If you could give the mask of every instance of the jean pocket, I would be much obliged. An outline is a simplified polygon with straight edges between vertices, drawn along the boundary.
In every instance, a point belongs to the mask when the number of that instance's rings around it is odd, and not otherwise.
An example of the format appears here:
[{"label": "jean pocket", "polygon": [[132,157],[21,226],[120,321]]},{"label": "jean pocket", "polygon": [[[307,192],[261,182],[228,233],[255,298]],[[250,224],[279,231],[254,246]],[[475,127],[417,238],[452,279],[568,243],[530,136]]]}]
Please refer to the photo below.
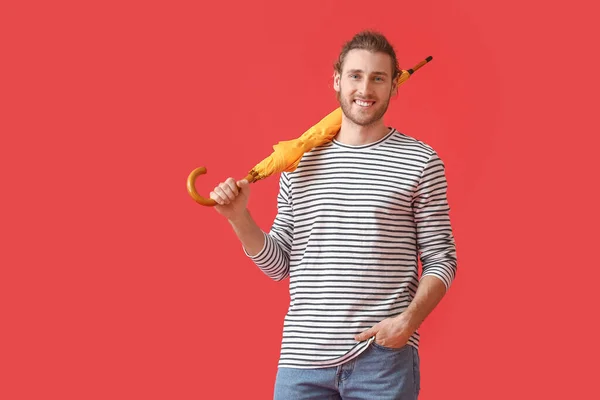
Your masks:
[{"label": "jean pocket", "polygon": [[374,341],[371,344],[371,346],[384,351],[393,352],[400,352],[408,348],[409,345],[407,344],[399,348],[397,348],[387,347],[379,344]]}]

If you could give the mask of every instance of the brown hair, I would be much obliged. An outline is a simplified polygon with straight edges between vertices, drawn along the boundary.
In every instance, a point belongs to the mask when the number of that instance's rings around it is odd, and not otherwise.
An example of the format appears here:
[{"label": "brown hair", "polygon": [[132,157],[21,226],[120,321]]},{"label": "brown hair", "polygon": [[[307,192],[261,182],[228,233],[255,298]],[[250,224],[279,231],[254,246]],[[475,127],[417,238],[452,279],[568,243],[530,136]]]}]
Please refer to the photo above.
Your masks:
[{"label": "brown hair", "polygon": [[357,33],[351,40],[344,44],[337,60],[334,65],[335,71],[339,74],[341,74],[344,60],[349,51],[357,49],[367,50],[371,52],[380,52],[390,55],[392,62],[392,79],[396,79],[401,71],[399,67],[394,48],[389,42],[384,35],[378,32],[368,30]]}]

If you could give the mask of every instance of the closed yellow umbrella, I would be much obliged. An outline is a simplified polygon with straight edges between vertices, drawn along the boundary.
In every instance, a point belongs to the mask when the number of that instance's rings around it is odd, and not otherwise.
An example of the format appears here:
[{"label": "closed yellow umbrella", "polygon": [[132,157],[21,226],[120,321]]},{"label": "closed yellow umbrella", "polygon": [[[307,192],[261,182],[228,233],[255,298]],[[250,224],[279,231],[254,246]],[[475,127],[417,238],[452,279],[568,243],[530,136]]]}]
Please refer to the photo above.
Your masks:
[{"label": "closed yellow umbrella", "polygon": [[[342,109],[339,107],[332,112],[297,138],[292,140],[282,141],[273,146],[273,152],[267,157],[253,167],[245,178],[250,183],[258,181],[276,173],[285,172],[291,172],[296,169],[303,154],[318,146],[331,141],[339,131],[342,121]],[[198,176],[207,173],[206,167],[198,167],[191,172],[187,179],[187,190],[191,197],[198,203],[205,206],[213,206],[217,204],[213,199],[203,197],[198,194],[195,187],[195,182]],[[431,56],[417,64],[414,68],[407,70],[402,70],[398,80],[398,86],[403,83],[416,71],[428,62],[432,60]]]}]

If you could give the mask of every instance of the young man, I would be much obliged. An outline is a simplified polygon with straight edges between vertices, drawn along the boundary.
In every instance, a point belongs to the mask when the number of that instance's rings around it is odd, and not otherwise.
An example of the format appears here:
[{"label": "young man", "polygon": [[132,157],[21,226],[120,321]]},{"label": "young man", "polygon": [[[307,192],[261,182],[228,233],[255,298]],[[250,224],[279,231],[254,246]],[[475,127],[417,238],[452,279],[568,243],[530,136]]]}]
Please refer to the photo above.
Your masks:
[{"label": "young man", "polygon": [[[383,119],[391,98],[397,91],[396,80],[400,72],[394,50],[383,35],[372,32],[361,32],[344,45],[335,67],[334,86],[343,114],[341,129],[333,140],[306,153],[295,171],[281,174],[277,216],[269,232],[262,232],[246,209],[249,193],[248,183],[230,178],[216,187],[209,196],[217,202],[216,210],[227,218],[239,238],[248,257],[268,276],[277,281],[289,277],[291,302],[285,320],[278,371],[275,383],[275,399],[379,399],[416,399],[420,390],[419,343],[419,326],[444,296],[456,274],[456,251],[450,220],[444,164],[431,146],[385,126]],[[423,265],[422,276],[418,275],[418,257]]]}]

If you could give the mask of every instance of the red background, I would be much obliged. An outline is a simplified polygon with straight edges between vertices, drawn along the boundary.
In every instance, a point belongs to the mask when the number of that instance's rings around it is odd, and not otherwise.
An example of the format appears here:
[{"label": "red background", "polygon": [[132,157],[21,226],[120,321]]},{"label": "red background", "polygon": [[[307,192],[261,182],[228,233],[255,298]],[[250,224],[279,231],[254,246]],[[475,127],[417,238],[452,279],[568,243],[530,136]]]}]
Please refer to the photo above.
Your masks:
[{"label": "red background", "polygon": [[[284,314],[288,305],[287,282],[270,282],[244,255],[229,225],[212,209],[195,204],[186,191],[186,177],[197,166],[207,166],[208,174],[198,179],[197,189],[206,196],[215,184],[229,176],[241,178],[281,140],[293,139],[337,106],[332,86],[332,65],[343,42],[363,28],[379,29],[395,44],[402,68],[410,68],[430,54],[434,59],[402,86],[386,117],[388,124],[435,147],[445,162],[459,259],[458,276],[447,296],[422,327],[422,399],[600,399],[597,383],[598,337],[598,182],[598,13],[587,3],[454,0],[408,2],[235,0],[227,2],[170,1],[70,2],[3,2],[0,7],[1,67],[1,262],[0,399],[271,399]],[[259,225],[267,231],[276,213],[277,177],[252,184],[251,210]]]}]

